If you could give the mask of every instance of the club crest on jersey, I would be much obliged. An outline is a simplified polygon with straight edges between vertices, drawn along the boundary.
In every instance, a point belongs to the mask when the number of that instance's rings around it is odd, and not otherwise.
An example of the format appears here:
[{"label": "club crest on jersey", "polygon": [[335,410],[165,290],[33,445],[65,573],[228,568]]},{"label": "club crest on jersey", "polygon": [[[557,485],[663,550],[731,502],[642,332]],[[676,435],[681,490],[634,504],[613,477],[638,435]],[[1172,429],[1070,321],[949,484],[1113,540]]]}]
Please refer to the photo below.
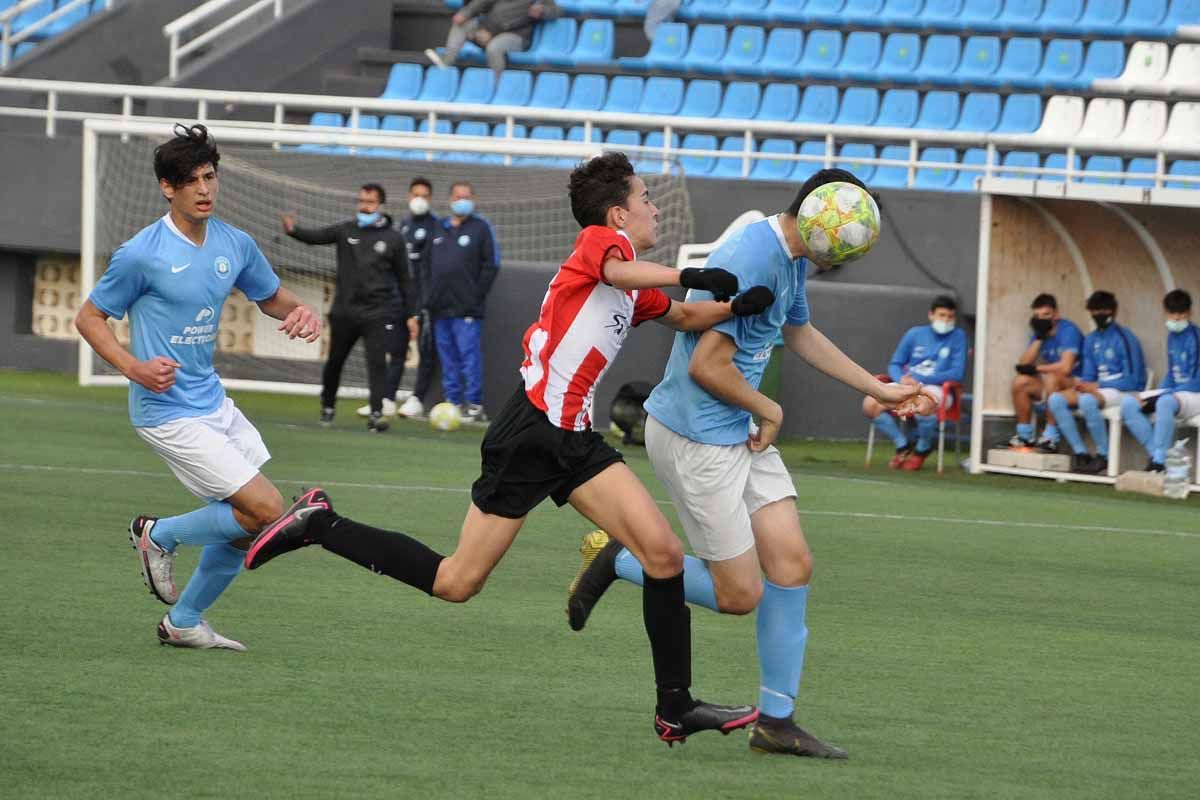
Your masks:
[{"label": "club crest on jersey", "polygon": [[949,357],[951,351],[949,347],[942,347],[938,354],[940,358],[945,358]]},{"label": "club crest on jersey", "polygon": [[380,240],[374,244],[373,248],[376,253],[381,255],[385,253],[387,249],[387,245],[384,241]]},{"label": "club crest on jersey", "polygon": [[231,273],[231,263],[227,257],[223,256],[218,256],[214,262],[214,269],[217,275],[222,278],[228,278]]},{"label": "club crest on jersey", "polygon": [[467,247],[470,243],[471,239],[470,239],[469,235],[463,234],[458,237],[457,242],[460,247]]},{"label": "club crest on jersey", "polygon": [[612,322],[605,325],[605,328],[612,330],[615,336],[620,337],[628,330],[628,317],[622,314],[614,313],[612,316]]},{"label": "club crest on jersey", "polygon": [[417,228],[413,233],[414,238],[419,241],[424,239],[427,235],[427,231],[423,228]]}]

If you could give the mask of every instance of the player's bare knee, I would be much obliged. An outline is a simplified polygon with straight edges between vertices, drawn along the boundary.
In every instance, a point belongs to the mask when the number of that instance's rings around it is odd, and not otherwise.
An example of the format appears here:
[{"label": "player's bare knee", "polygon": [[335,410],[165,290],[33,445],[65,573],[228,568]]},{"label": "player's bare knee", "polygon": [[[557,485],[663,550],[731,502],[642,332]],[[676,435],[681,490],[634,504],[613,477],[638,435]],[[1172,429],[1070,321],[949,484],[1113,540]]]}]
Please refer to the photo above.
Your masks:
[{"label": "player's bare knee", "polygon": [[680,573],[683,569],[684,550],[682,544],[674,534],[668,534],[657,539],[652,546],[647,548],[642,561],[645,572],[653,577],[660,578],[671,577]]},{"label": "player's bare knee", "polygon": [[741,586],[733,587],[717,593],[717,600],[719,611],[724,614],[735,615],[746,615],[751,613],[757,608],[762,595],[762,581],[754,581]]},{"label": "player's bare knee", "polygon": [[813,574],[814,564],[811,551],[806,548],[801,548],[778,559],[769,571],[768,578],[776,585],[788,587],[804,586],[810,583]]}]

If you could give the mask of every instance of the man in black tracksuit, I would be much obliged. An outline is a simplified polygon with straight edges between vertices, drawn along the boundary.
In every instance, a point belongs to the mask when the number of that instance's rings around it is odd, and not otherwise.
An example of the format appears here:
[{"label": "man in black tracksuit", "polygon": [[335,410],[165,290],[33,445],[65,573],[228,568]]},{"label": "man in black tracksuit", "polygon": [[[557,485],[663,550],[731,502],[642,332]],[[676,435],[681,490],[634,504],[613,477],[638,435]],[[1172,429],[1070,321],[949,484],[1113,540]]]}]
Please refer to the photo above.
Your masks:
[{"label": "man in black tracksuit", "polygon": [[294,217],[284,215],[283,226],[288,235],[307,244],[337,244],[337,267],[334,299],[330,313],[331,342],[323,376],[321,423],[327,425],[333,422],[336,396],[344,363],[359,338],[364,338],[370,399],[369,430],[380,433],[389,427],[382,414],[384,397],[388,384],[388,355],[392,355],[392,368],[402,371],[408,340],[407,320],[411,315],[407,250],[403,236],[392,226],[392,219],[380,210],[387,196],[379,184],[366,184],[359,190],[357,219],[322,228],[310,229],[296,226]]},{"label": "man in black tracksuit", "polygon": [[407,244],[411,284],[411,295],[414,299],[414,308],[419,309],[416,325],[410,325],[409,333],[416,338],[419,360],[415,384],[412,394],[398,410],[399,415],[407,417],[419,417],[424,414],[426,398],[438,366],[438,356],[432,320],[428,310],[428,293],[431,285],[429,250],[440,226],[440,219],[430,210],[432,191],[431,183],[423,177],[415,177],[410,184],[409,197],[409,213],[401,221],[400,230]]}]

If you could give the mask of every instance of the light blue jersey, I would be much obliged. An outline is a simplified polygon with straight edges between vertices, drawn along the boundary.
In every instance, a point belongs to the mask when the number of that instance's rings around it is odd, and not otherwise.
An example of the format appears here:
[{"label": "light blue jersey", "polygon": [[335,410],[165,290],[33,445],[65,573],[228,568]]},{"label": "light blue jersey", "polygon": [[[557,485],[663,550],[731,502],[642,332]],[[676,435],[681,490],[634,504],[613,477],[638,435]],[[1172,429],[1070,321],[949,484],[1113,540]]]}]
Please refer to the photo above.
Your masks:
[{"label": "light blue jersey", "polygon": [[1080,376],[1084,381],[1095,382],[1102,388],[1110,388],[1122,391],[1142,391],[1146,386],[1146,371],[1143,353],[1139,340],[1132,332],[1114,322],[1105,329],[1091,332],[1085,337],[1083,348],[1083,365]]},{"label": "light blue jersey", "polygon": [[[778,217],[773,216],[750,224],[736,233],[708,258],[707,265],[724,269],[737,276],[740,291],[756,285],[768,286],[775,294],[775,303],[761,315],[730,318],[712,328],[731,337],[737,347],[733,361],[751,386],[757,388],[783,326],[808,324],[809,318],[805,281],[805,260],[791,257]],[[745,442],[749,434],[750,414],[715,397],[695,383],[688,374],[690,361],[701,332],[678,332],[675,338],[662,382],[653,390],[645,404],[647,412],[676,433],[697,442],[716,445],[731,445]],[[710,293],[691,290],[687,296],[688,301],[712,300]]]},{"label": "light blue jersey", "polygon": [[1193,324],[1182,331],[1169,333],[1167,339],[1167,373],[1160,388],[1176,391],[1200,392],[1200,328]]},{"label": "light blue jersey", "polygon": [[173,387],[159,395],[131,381],[129,399],[130,418],[134,427],[153,427],[179,418],[201,416],[217,410],[226,395],[211,361],[224,303],[234,286],[255,302],[269,300],[279,289],[280,281],[250,235],[216,219],[209,219],[205,243],[199,247],[184,236],[167,215],[145,228],[118,248],[89,298],[98,309],[117,320],[130,313],[132,354],[141,361],[162,355],[180,364]]},{"label": "light blue jersey", "polygon": [[957,327],[946,334],[937,334],[929,324],[914,327],[906,332],[889,362],[888,373],[894,382],[898,382],[906,375],[910,375],[919,382],[939,386],[948,381],[960,382],[964,379],[968,344],[966,333]]}]

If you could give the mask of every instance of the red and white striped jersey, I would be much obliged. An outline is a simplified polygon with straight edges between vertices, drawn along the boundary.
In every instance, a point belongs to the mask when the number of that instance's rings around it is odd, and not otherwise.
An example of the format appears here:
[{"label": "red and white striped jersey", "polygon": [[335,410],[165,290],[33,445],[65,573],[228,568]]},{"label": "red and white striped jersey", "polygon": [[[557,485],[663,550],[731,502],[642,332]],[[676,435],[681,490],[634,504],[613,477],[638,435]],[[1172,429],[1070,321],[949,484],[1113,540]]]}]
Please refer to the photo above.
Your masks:
[{"label": "red and white striped jersey", "polygon": [[527,395],[534,405],[545,412],[552,425],[577,432],[590,428],[590,414],[595,387],[617,355],[631,326],[667,314],[672,300],[658,289],[623,290],[605,283],[602,266],[611,256],[631,261],[636,258],[633,246],[625,234],[603,226],[588,226],[579,233],[574,250],[551,281],[541,307],[539,319],[526,331],[523,341],[525,356],[521,369]]}]

